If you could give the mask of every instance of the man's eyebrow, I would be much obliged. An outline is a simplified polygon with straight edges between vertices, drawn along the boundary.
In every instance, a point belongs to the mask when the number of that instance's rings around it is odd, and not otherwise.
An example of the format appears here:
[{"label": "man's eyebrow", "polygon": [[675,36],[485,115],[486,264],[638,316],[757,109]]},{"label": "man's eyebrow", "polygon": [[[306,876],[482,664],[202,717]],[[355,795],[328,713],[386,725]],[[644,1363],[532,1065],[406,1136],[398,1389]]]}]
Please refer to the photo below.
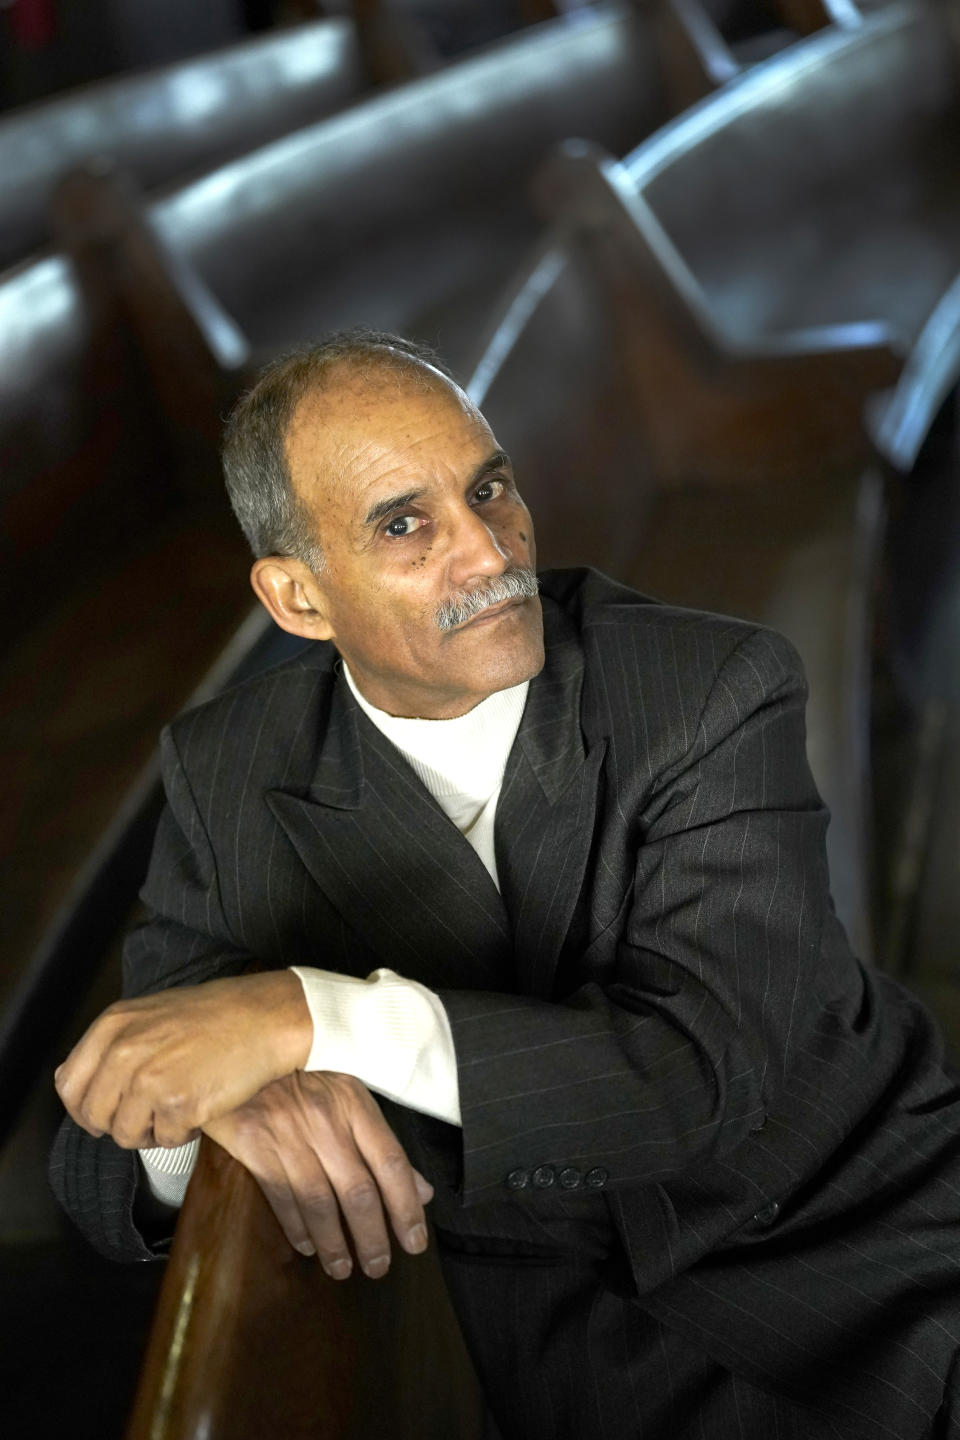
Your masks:
[{"label": "man's eyebrow", "polygon": [[373,505],[364,518],[363,524],[367,527],[374,525],[385,516],[393,511],[409,505],[422,496],[424,492],[424,487],[411,490],[382,498]]},{"label": "man's eyebrow", "polygon": [[[375,503],[364,517],[363,524],[365,528],[372,527],[390,513],[400,510],[413,503],[425,493],[425,486],[385,497]],[[506,452],[497,451],[483,461],[470,478],[468,488],[473,486],[487,475],[505,469],[511,469],[511,461]]]},{"label": "man's eyebrow", "polygon": [[481,464],[474,473],[469,482],[471,486],[487,475],[503,469],[512,469],[511,459],[504,451],[497,451]]}]

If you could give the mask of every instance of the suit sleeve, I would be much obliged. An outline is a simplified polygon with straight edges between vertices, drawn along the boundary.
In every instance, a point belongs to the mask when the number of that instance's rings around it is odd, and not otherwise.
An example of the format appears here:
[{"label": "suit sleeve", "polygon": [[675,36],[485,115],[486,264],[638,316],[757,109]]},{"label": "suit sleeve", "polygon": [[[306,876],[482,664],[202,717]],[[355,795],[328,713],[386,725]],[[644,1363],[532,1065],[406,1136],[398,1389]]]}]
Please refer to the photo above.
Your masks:
[{"label": "suit sleeve", "polygon": [[[212,850],[181,762],[174,737],[167,730],[162,737],[161,749],[167,804],[158,827],[148,874],[141,896],[147,908],[147,919],[128,936],[123,953],[124,993],[127,997],[241,973],[252,963],[252,956],[234,943],[223,915]],[[120,1149],[108,1138],[95,1139],[66,1116],[54,1142],[50,1164],[50,1181],[58,1200],[94,1248],[114,1260],[147,1260],[165,1252],[165,1244],[149,1245],[135,1220],[139,1175],[137,1152]]]},{"label": "suit sleeve", "polygon": [[585,983],[559,1004],[522,996],[442,990],[457,1050],[463,1131],[463,1202],[502,1198],[509,1172],[545,1164],[607,1171],[610,1185],[636,1185],[661,1180],[728,1153],[763,1122],[797,1046],[802,1046],[817,1013],[820,934],[830,903],[823,841],[827,818],[806,764],[804,718],[806,685],[793,647],[769,631],[750,632],[720,666],[691,741],[662,767],[639,804],[634,888],[617,936],[611,973]]}]

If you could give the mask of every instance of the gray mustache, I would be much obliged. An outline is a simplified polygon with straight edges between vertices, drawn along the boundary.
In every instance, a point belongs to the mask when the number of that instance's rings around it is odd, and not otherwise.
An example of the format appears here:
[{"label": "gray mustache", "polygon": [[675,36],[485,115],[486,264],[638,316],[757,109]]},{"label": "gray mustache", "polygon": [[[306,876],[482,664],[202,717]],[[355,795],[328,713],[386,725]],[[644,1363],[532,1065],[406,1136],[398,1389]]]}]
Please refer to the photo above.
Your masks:
[{"label": "gray mustache", "polygon": [[512,568],[489,582],[468,591],[457,592],[438,607],[435,616],[436,624],[441,631],[448,631],[461,625],[492,606],[511,600],[533,598],[538,594],[538,582],[535,572],[528,568]]}]

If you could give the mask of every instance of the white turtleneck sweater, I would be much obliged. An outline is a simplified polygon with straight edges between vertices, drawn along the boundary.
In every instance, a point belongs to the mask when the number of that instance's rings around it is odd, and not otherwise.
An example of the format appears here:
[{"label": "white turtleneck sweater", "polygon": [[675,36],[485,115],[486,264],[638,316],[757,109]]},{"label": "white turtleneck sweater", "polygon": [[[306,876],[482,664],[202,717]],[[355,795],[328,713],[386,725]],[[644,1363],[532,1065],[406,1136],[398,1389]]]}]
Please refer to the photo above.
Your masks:
[{"label": "white turtleneck sweater", "polygon": [[[458,1125],[460,1114],[456,1058],[448,1018],[439,997],[422,985],[380,968],[364,980],[307,967],[291,967],[301,981],[313,1024],[313,1042],[305,1068],[352,1074],[373,1090],[408,1107]],[[466,714],[446,721],[395,717],[373,706],[360,694],[345,662],[344,673],[359,707],[398,750],[446,814],[468,840],[499,888],[494,848],[494,820],[505,768],[521,720],[529,682],[493,694]],[[195,1162],[198,1141],[171,1149],[154,1148],[139,1151],[152,1195],[171,1206],[181,1204]]]}]

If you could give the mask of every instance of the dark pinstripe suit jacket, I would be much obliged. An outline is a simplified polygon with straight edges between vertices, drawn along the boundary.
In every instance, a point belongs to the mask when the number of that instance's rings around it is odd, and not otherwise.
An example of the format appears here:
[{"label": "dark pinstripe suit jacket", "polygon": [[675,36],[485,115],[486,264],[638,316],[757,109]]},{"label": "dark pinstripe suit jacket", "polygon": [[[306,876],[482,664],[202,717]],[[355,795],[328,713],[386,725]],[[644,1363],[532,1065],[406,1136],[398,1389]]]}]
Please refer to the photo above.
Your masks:
[{"label": "dark pinstripe suit jacket", "polygon": [[[270,965],[311,964],[362,976],[383,963],[438,990],[450,1017],[458,1059],[463,1132],[391,1107],[390,1116],[419,1165],[438,1185],[435,1218],[448,1231],[622,1251],[645,1307],[748,1377],[809,1400],[812,1379],[824,1406],[876,1434],[919,1435],[939,1405],[957,1342],[957,1108],[925,1013],[901,991],[857,963],[831,910],[823,843],[827,819],[805,763],[802,670],[785,640],[740,622],[654,604],[590,571],[544,576],[547,667],[534,682],[506,774],[495,827],[502,892],[396,751],[359,711],[324,644],[178,720],[162,741],[168,798],[144,895],[152,917],[127,943],[127,985],[131,994],[241,971],[251,955]],[[133,1158],[65,1124],[51,1170],[64,1203],[99,1248],[126,1259],[148,1255],[132,1223]]]}]

